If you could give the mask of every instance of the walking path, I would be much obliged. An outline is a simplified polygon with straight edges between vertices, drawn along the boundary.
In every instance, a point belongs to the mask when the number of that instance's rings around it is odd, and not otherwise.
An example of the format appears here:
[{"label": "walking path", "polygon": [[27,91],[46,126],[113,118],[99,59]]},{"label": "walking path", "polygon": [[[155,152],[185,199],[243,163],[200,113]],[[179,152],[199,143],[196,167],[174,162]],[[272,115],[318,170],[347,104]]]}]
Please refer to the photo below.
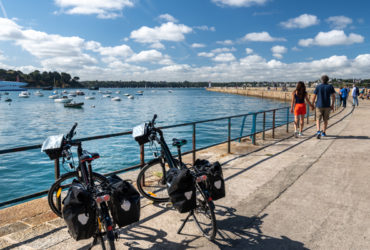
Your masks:
[{"label": "walking path", "polygon": [[[180,235],[176,232],[186,214],[180,214],[165,204],[153,204],[142,198],[141,220],[136,224],[120,229],[120,238],[116,243],[117,249],[187,249],[191,248],[208,249],[370,249],[370,221],[366,218],[370,211],[370,165],[367,154],[370,144],[370,102],[362,102],[358,108],[348,107],[335,113],[329,121],[328,136],[319,140],[314,137],[316,129],[312,122],[304,132],[305,136],[300,138],[274,139],[271,146],[261,147],[253,153],[244,153],[238,150],[237,144],[233,144],[232,154],[218,154],[208,151],[197,157],[208,157],[211,161],[218,160],[222,163],[226,180],[227,196],[223,199],[216,201],[216,214],[219,231],[215,242],[210,242],[201,236],[194,223],[188,222]],[[48,210],[46,203],[38,200],[15,207],[0,210],[0,248],[13,249],[85,249],[91,240],[77,241],[70,238],[63,221],[54,217]],[[40,213],[30,218],[23,216],[24,210],[40,209]]]}]

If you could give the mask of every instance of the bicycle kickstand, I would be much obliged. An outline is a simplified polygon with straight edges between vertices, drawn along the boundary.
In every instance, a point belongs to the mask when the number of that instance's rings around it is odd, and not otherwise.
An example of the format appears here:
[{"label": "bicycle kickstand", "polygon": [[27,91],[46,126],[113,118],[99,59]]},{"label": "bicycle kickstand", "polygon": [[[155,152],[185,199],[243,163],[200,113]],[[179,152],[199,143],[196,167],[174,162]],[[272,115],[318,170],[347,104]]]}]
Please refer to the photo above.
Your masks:
[{"label": "bicycle kickstand", "polygon": [[180,234],[185,225],[190,217],[191,216],[193,215],[193,210],[191,210],[191,211],[185,219],[180,227],[177,232],[177,234]]}]

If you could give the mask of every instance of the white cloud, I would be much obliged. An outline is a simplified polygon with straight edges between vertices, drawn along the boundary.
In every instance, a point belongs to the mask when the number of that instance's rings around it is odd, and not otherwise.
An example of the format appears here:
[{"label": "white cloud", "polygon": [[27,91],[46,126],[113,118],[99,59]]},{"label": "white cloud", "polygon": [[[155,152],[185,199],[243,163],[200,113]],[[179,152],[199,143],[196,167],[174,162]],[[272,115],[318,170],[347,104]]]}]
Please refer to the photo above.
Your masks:
[{"label": "white cloud", "polygon": [[172,23],[178,22],[178,20],[169,14],[163,14],[158,17],[160,20],[163,20],[167,22],[174,22]]},{"label": "white cloud", "polygon": [[235,56],[231,53],[222,53],[217,55],[211,60],[213,60],[217,62],[228,62],[236,60]]},{"label": "white cloud", "polygon": [[210,52],[214,53],[218,53],[231,52],[235,51],[237,50],[233,47],[231,48],[220,48],[214,49]]},{"label": "white cloud", "polygon": [[271,37],[269,33],[265,31],[257,33],[255,32],[246,34],[242,39],[244,41],[261,42],[267,42],[282,41],[286,41],[286,39],[284,38],[277,38]]},{"label": "white cloud", "polygon": [[201,43],[194,43],[190,46],[193,48],[201,48],[206,47],[206,45]]},{"label": "white cloud", "polygon": [[98,50],[102,56],[109,56],[118,57],[122,57],[126,58],[130,56],[134,53],[130,47],[126,45],[119,45],[121,46],[109,47],[102,47],[98,49]]},{"label": "white cloud", "polygon": [[127,7],[133,7],[134,5],[133,1],[129,0],[70,0],[54,0],[55,4],[61,8],[61,13],[72,14],[89,15],[96,14],[98,18],[102,18],[104,19],[111,18],[115,18],[121,15],[122,10]]},{"label": "white cloud", "polygon": [[208,58],[213,57],[214,57],[214,53],[201,52],[197,54],[198,56],[205,57],[210,57]]},{"label": "white cloud", "polygon": [[283,58],[283,53],[284,55],[287,51],[287,48],[286,47],[277,45],[278,46],[273,46],[271,49],[272,52],[274,57],[279,58],[279,59]]},{"label": "white cloud", "polygon": [[347,36],[344,32],[343,30],[331,30],[333,31],[325,32],[320,32],[315,36],[317,37],[313,38],[303,39],[299,40],[299,45],[305,47],[314,45],[321,46],[345,45],[348,45],[356,43],[361,43],[364,41],[364,37],[358,34],[352,33],[351,33]]},{"label": "white cloud", "polygon": [[288,21],[282,22],[279,24],[285,28],[289,29],[298,28],[306,28],[315,25],[319,24],[320,21],[319,20],[316,16],[307,14],[303,14],[295,18],[289,19]]},{"label": "white cloud", "polygon": [[170,56],[164,55],[160,52],[156,50],[149,50],[145,51],[141,51],[140,53],[134,55],[126,61],[131,62],[147,62],[163,64],[171,64],[172,62],[169,57]]},{"label": "white cloud", "polygon": [[265,4],[268,0],[212,0],[212,2],[219,6],[223,6],[240,7],[249,7],[253,5],[261,5]]},{"label": "white cloud", "polygon": [[225,45],[225,46],[229,45],[233,45],[235,43],[231,40],[225,40],[223,41],[216,41],[217,44]]},{"label": "white cloud", "polygon": [[131,32],[130,38],[135,40],[136,42],[143,43],[158,43],[161,41],[170,41],[177,42],[182,41],[186,38],[184,35],[191,32],[192,28],[182,24],[176,24],[172,22],[167,23],[163,24],[159,27],[150,28],[146,26],[140,28]]},{"label": "white cloud", "polygon": [[352,24],[352,19],[345,16],[333,16],[326,19],[326,20],[333,29],[337,29],[340,30],[345,28],[349,25]]},{"label": "white cloud", "polygon": [[196,26],[192,28],[197,29],[205,31],[212,31],[212,32],[216,31],[216,28],[213,26],[209,27],[205,25],[201,25],[203,26]]},{"label": "white cloud", "polygon": [[252,54],[254,52],[253,49],[249,48],[247,48],[245,50],[247,55],[248,54]]}]

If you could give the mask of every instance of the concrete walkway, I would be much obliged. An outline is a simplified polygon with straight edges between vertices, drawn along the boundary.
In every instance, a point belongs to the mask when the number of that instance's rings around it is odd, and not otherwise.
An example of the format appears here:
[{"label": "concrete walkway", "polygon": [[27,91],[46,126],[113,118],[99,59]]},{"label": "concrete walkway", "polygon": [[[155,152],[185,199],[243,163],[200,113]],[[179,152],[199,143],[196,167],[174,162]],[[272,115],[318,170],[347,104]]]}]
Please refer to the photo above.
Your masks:
[{"label": "concrete walkway", "polygon": [[[233,144],[232,154],[216,154],[217,149],[212,152],[205,152],[197,157],[222,161],[226,179],[227,197],[216,202],[216,214],[219,232],[214,242],[209,242],[200,233],[193,222],[187,223],[181,235],[176,232],[186,214],[180,214],[165,204],[152,204],[146,200],[142,200],[141,220],[135,224],[120,230],[120,238],[116,243],[117,249],[187,249],[191,248],[210,249],[370,249],[370,221],[367,217],[370,212],[370,165],[367,154],[370,144],[370,102],[363,101],[357,108],[348,107],[335,113],[329,123],[328,136],[319,140],[312,136],[316,130],[312,122],[304,132],[305,136],[298,138],[268,140],[272,145],[264,147],[260,145],[257,151],[250,153],[240,151],[237,144]],[[47,206],[42,206],[45,212],[31,218],[20,219],[17,215],[32,205],[25,205],[17,212],[12,208],[0,210],[0,248],[11,249],[84,249],[92,240],[77,241],[70,238],[62,220],[53,218],[47,211]],[[7,223],[1,218],[5,216],[15,217]],[[17,224],[19,229],[14,229]]]}]

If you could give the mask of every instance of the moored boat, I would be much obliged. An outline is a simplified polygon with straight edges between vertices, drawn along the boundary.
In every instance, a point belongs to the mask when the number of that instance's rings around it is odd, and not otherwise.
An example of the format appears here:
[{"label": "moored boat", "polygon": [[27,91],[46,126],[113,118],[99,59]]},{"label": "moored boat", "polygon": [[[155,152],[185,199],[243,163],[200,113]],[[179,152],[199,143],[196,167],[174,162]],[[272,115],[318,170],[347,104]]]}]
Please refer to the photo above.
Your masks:
[{"label": "moored boat", "polygon": [[30,97],[30,93],[26,91],[22,91],[18,96],[22,98],[29,98]]},{"label": "moored boat", "polygon": [[70,103],[72,100],[72,98],[68,98],[67,96],[63,96],[63,97],[55,99],[54,98],[54,102],[59,103]]},{"label": "moored boat", "polygon": [[50,96],[47,98],[52,99],[56,99],[60,96],[56,94]]},{"label": "moored boat", "polygon": [[119,97],[114,97],[110,100],[115,101],[121,101],[121,98]]},{"label": "moored boat", "polygon": [[37,91],[33,94],[40,97],[44,96],[43,93],[39,92],[41,91]]},{"label": "moored boat", "polygon": [[86,96],[85,99],[88,100],[92,100],[96,98],[93,96]]},{"label": "moored boat", "polygon": [[10,98],[5,98],[5,100],[3,101],[8,102],[12,102],[12,99]]},{"label": "moored boat", "polygon": [[69,102],[71,103],[64,103],[64,107],[71,108],[82,108],[82,107],[84,104],[84,102],[78,102],[80,103],[73,102]]}]

